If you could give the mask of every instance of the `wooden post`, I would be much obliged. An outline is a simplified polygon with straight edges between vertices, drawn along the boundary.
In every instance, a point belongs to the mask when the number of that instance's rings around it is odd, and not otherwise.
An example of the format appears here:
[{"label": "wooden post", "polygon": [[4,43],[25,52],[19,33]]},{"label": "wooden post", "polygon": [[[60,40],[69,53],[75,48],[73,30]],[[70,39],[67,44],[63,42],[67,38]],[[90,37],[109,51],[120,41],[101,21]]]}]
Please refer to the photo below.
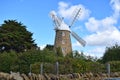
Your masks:
[{"label": "wooden post", "polygon": [[110,76],[110,65],[111,64],[107,63],[107,71],[109,78]]},{"label": "wooden post", "polygon": [[43,74],[43,63],[41,63],[40,68],[40,72],[42,76]]},{"label": "wooden post", "polygon": [[59,75],[59,64],[57,60],[56,65],[56,75]]}]

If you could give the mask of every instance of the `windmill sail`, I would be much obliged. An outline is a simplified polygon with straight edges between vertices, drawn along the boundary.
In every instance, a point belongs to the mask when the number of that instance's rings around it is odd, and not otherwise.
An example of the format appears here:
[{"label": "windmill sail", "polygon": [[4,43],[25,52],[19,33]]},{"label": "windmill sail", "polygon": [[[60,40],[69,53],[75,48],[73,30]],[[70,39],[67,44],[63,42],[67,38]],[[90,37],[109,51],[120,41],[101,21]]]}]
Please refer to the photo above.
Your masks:
[{"label": "windmill sail", "polygon": [[57,26],[55,27],[60,27],[61,23],[62,23],[62,19],[57,16],[55,16],[54,21],[54,22]]},{"label": "windmill sail", "polygon": [[74,32],[71,31],[71,35],[83,46],[85,46],[86,42],[81,38]]},{"label": "windmill sail", "polygon": [[58,26],[59,28],[62,22],[62,19],[56,15],[55,11],[51,11],[50,14],[51,18],[52,18],[56,28],[57,30]]},{"label": "windmill sail", "polygon": [[70,28],[72,26],[75,21],[79,16],[79,14],[81,10],[81,8],[80,8],[74,13],[76,13],[74,17],[69,26]]}]

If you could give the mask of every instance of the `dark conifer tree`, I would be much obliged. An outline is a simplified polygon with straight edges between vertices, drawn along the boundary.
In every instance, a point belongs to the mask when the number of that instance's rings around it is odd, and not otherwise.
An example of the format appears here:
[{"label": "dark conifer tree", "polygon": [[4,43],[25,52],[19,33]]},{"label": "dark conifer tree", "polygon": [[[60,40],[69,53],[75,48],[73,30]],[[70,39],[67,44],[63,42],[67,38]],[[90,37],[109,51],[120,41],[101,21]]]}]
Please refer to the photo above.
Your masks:
[{"label": "dark conifer tree", "polygon": [[35,43],[34,42],[33,38],[32,37],[33,33],[32,33],[28,31],[27,32],[26,26],[21,23],[22,22],[18,22],[15,20],[5,20],[3,24],[1,25],[0,26],[0,52],[13,50],[17,52],[22,52],[29,49],[37,47]]}]

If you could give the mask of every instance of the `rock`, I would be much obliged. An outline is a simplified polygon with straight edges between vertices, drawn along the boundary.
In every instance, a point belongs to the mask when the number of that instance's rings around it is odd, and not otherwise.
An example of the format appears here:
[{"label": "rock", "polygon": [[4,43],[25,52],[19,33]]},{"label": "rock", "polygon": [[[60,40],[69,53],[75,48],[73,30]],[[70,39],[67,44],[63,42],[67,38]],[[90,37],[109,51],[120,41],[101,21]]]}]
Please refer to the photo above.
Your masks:
[{"label": "rock", "polygon": [[81,77],[79,73],[74,73],[72,74],[74,78],[82,79],[81,78]]},{"label": "rock", "polygon": [[9,75],[11,75],[11,78],[12,76],[14,80],[23,80],[23,78],[21,77],[19,72],[15,73],[16,72],[13,72]]},{"label": "rock", "polygon": [[39,80],[37,75],[33,73],[29,74],[28,75],[29,79],[32,80]]},{"label": "rock", "polygon": [[93,77],[99,77],[101,76],[97,73],[93,75],[95,76]]},{"label": "rock", "polygon": [[36,74],[32,73],[33,80],[38,80],[38,78]]},{"label": "rock", "polygon": [[[39,75],[41,74],[36,74],[32,73],[28,75],[24,74],[20,74],[19,72],[15,73],[16,72],[11,72],[10,74],[2,72],[0,72],[0,80],[102,80],[109,77],[108,74],[104,73],[94,73],[94,74],[90,72],[88,73],[83,73],[85,74],[82,73],[78,74],[80,73],[76,73],[61,75],[62,74],[58,75],[50,74]],[[115,73],[111,73],[111,77],[120,77],[120,72],[113,72]]]},{"label": "rock", "polygon": [[0,72],[0,77],[3,77],[5,78],[10,75],[7,73]]},{"label": "rock", "polygon": [[25,75],[27,74],[21,74],[21,78],[22,76],[24,80],[31,80],[28,78],[29,77]]},{"label": "rock", "polygon": [[110,75],[112,77],[120,77],[119,74],[120,73],[115,72]]},{"label": "rock", "polygon": [[38,80],[45,80],[45,77],[42,75],[38,74]]},{"label": "rock", "polygon": [[84,80],[89,80],[89,78],[85,78]]},{"label": "rock", "polygon": [[74,79],[73,74],[69,74],[65,76],[69,79],[73,79],[73,77]]},{"label": "rock", "polygon": [[87,78],[87,76],[85,72],[83,75],[82,73],[82,78]]},{"label": "rock", "polygon": [[104,72],[103,74],[102,72],[101,77],[107,77],[107,76]]},{"label": "rock", "polygon": [[59,80],[67,80],[68,79],[69,80],[67,76],[68,75],[59,75]]},{"label": "rock", "polygon": [[93,77],[93,73],[91,72],[89,73],[90,77]]},{"label": "rock", "polygon": [[93,74],[91,73],[87,73],[85,74],[87,78],[93,77]]},{"label": "rock", "polygon": [[57,75],[49,74],[50,80],[59,80],[59,77]]},{"label": "rock", "polygon": [[50,80],[50,78],[45,72],[44,76],[46,80]]},{"label": "rock", "polygon": [[13,78],[9,75],[11,74],[0,72],[0,80],[11,80]]}]

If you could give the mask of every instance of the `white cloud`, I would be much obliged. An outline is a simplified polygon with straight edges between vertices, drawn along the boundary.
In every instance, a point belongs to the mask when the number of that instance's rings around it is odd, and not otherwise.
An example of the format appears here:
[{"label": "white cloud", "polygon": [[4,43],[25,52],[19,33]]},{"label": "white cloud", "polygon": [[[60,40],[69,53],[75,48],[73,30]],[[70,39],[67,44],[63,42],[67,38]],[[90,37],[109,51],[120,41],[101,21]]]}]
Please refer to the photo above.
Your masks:
[{"label": "white cloud", "polygon": [[85,31],[84,30],[82,26],[77,26],[73,28],[74,31],[78,31],[77,30],[81,32]]},{"label": "white cloud", "polygon": [[82,47],[82,45],[77,41],[71,45],[74,47]]},{"label": "white cloud", "polygon": [[106,17],[100,20],[94,19],[96,18],[92,17],[87,20],[89,21],[85,23],[86,27],[88,31],[93,32],[93,34],[86,36],[85,39],[87,41],[88,45],[95,46],[99,46],[103,45],[101,46],[106,46],[110,44],[115,44],[117,41],[119,44],[120,40],[120,39],[119,35],[120,37],[120,32],[118,28],[119,27],[114,26],[117,24],[119,17],[118,15],[120,15],[120,0],[111,0],[111,7],[112,7],[114,11],[113,15],[112,15],[108,17]]},{"label": "white cloud", "polygon": [[59,2],[58,5],[59,5],[59,9],[69,8],[67,7],[70,5],[64,2]]},{"label": "white cloud", "polygon": [[79,20],[83,20],[89,17],[90,11],[84,7],[84,6],[80,4],[71,6],[69,3],[61,2],[59,2],[59,10],[58,11],[59,15],[60,15],[65,18],[68,19],[72,18],[75,14],[75,11],[79,8],[81,8],[81,11],[79,15],[80,15],[79,18]]},{"label": "white cloud", "polygon": [[101,32],[97,32],[97,33],[86,36],[85,40],[87,41],[87,45],[96,46],[109,46],[107,45],[115,44],[115,43],[120,41],[120,37],[118,36],[120,36],[120,32],[116,29],[115,29],[112,31],[113,30],[109,31],[110,30],[106,31],[108,30]]},{"label": "white cloud", "polygon": [[93,32],[103,31],[108,30],[112,30],[116,27],[112,26],[117,23],[117,19],[116,21],[113,17],[107,17],[101,20],[97,20],[93,17],[92,17],[87,20],[89,21],[85,23],[86,28],[90,31]]},{"label": "white cloud", "polygon": [[47,46],[45,45],[40,45],[39,48],[40,46],[40,50],[42,50]]},{"label": "white cloud", "polygon": [[120,0],[111,0],[110,4],[112,5],[112,8],[114,11],[113,17],[115,18],[119,18],[120,14]]},{"label": "white cloud", "polygon": [[96,48],[89,50],[84,54],[88,55],[92,55],[90,56],[101,58],[99,57],[103,56],[103,54],[105,51],[105,47],[96,47]]},{"label": "white cloud", "polygon": [[97,32],[95,31],[99,30],[99,28],[100,22],[96,20],[95,21],[95,17],[94,19],[93,17],[89,19],[87,23],[85,23],[87,29],[92,32]]}]

